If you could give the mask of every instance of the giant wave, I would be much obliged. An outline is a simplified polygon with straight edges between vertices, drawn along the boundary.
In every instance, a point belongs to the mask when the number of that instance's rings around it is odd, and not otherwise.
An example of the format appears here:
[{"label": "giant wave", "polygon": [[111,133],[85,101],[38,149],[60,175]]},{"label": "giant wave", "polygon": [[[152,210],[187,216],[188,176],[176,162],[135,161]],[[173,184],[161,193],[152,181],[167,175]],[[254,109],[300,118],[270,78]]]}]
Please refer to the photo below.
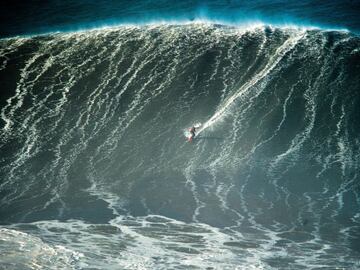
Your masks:
[{"label": "giant wave", "polygon": [[[213,24],[193,23],[189,24],[128,26],[97,30],[0,40],[0,79],[2,83],[0,134],[0,195],[1,249],[7,251],[22,241],[36,252],[25,256],[20,249],[0,259],[3,264],[11,267],[9,260],[17,256],[22,259],[13,268],[45,266],[49,263],[39,258],[47,252],[59,254],[52,267],[112,269],[288,269],[316,269],[334,267],[359,268],[359,234],[360,220],[359,173],[360,151],[359,135],[360,39],[351,33],[291,27],[256,26],[244,28]],[[199,121],[204,123],[194,143],[188,144],[182,134],[186,128]]]}]

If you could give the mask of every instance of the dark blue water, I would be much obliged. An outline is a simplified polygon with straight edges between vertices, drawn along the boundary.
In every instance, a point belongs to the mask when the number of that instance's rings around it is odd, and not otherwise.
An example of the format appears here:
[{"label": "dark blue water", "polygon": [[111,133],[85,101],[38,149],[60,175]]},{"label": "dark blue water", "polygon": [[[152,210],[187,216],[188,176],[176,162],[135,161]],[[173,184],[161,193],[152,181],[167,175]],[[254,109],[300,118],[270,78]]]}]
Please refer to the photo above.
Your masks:
[{"label": "dark blue water", "polygon": [[239,0],[193,1],[186,0],[182,1],[172,1],[161,0],[157,1],[143,0],[134,1],[130,0],[124,1],[58,1],[52,0],[50,1],[5,1],[0,11],[1,22],[0,27],[0,36],[5,37],[19,35],[59,31],[68,31],[91,28],[102,26],[132,23],[138,24],[171,20],[176,21],[209,20],[229,24],[240,24],[258,21],[268,24],[291,24],[331,28],[347,29],[354,32],[360,31],[360,21],[359,17],[360,7],[360,0],[326,1],[307,0],[301,1],[275,0],[271,1],[248,0],[244,1]]},{"label": "dark blue water", "polygon": [[[33,3],[8,2],[2,11],[0,48],[0,269],[248,269],[360,269],[360,51],[358,1],[305,2],[221,1],[202,2],[134,1],[95,2],[33,1]],[[188,128],[200,123],[195,140],[190,144],[186,138]]]}]

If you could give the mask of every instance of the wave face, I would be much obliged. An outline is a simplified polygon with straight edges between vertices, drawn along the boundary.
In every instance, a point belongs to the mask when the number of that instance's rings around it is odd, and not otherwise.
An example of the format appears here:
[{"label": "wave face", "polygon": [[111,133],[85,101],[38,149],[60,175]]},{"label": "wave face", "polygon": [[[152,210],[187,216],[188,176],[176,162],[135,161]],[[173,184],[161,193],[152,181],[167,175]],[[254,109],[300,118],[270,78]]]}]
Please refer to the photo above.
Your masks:
[{"label": "wave face", "polygon": [[[129,27],[36,37],[0,40],[1,121],[0,146],[0,235],[1,263],[14,268],[49,267],[48,256],[53,269],[319,269],[337,268],[354,269],[359,268],[360,218],[359,177],[360,149],[359,137],[360,129],[360,39],[347,33],[289,28],[256,27],[245,29],[208,24]],[[187,143],[183,133],[188,127],[197,122],[204,123],[193,143]],[[22,245],[32,252],[23,253]]]}]

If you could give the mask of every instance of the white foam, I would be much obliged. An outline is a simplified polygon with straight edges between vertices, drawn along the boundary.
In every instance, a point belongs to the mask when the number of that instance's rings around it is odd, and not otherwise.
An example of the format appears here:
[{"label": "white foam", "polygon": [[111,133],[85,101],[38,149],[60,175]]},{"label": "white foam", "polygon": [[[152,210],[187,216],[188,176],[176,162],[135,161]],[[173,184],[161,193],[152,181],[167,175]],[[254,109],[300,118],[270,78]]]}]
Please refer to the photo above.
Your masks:
[{"label": "white foam", "polygon": [[34,269],[41,269],[45,268],[52,269],[72,269],[76,266],[78,262],[83,256],[83,253],[74,251],[62,245],[53,245],[45,243],[38,237],[16,230],[0,228],[0,247],[2,255],[0,257],[0,261],[1,267],[12,269],[23,269],[27,268]]},{"label": "white foam", "polygon": [[257,83],[268,75],[276,66],[282,59],[287,52],[294,48],[300,39],[304,37],[304,33],[305,32],[301,31],[284,42],[276,51],[273,57],[271,57],[265,67],[259,72],[249,81],[242,85],[237,92],[226,100],[226,101],[214,115],[199,129],[198,134],[199,134],[209,127],[216,123],[217,121],[221,120],[228,111],[230,106],[239,98],[243,96]]}]

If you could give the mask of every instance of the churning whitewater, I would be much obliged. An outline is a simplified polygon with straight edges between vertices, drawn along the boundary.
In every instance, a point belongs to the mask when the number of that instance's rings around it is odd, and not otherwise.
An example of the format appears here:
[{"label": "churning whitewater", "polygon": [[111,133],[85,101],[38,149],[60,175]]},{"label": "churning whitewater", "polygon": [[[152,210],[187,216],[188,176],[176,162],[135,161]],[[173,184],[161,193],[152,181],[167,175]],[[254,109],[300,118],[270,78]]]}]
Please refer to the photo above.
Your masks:
[{"label": "churning whitewater", "polygon": [[[0,122],[0,229],[1,269],[326,269],[333,268],[358,269],[360,265],[360,141],[360,39],[348,32],[295,28],[276,28],[262,25],[244,28],[202,23],[171,25],[125,26],[105,29],[0,40],[1,117]],[[192,143],[188,143],[182,133],[197,122],[203,123]]]}]

